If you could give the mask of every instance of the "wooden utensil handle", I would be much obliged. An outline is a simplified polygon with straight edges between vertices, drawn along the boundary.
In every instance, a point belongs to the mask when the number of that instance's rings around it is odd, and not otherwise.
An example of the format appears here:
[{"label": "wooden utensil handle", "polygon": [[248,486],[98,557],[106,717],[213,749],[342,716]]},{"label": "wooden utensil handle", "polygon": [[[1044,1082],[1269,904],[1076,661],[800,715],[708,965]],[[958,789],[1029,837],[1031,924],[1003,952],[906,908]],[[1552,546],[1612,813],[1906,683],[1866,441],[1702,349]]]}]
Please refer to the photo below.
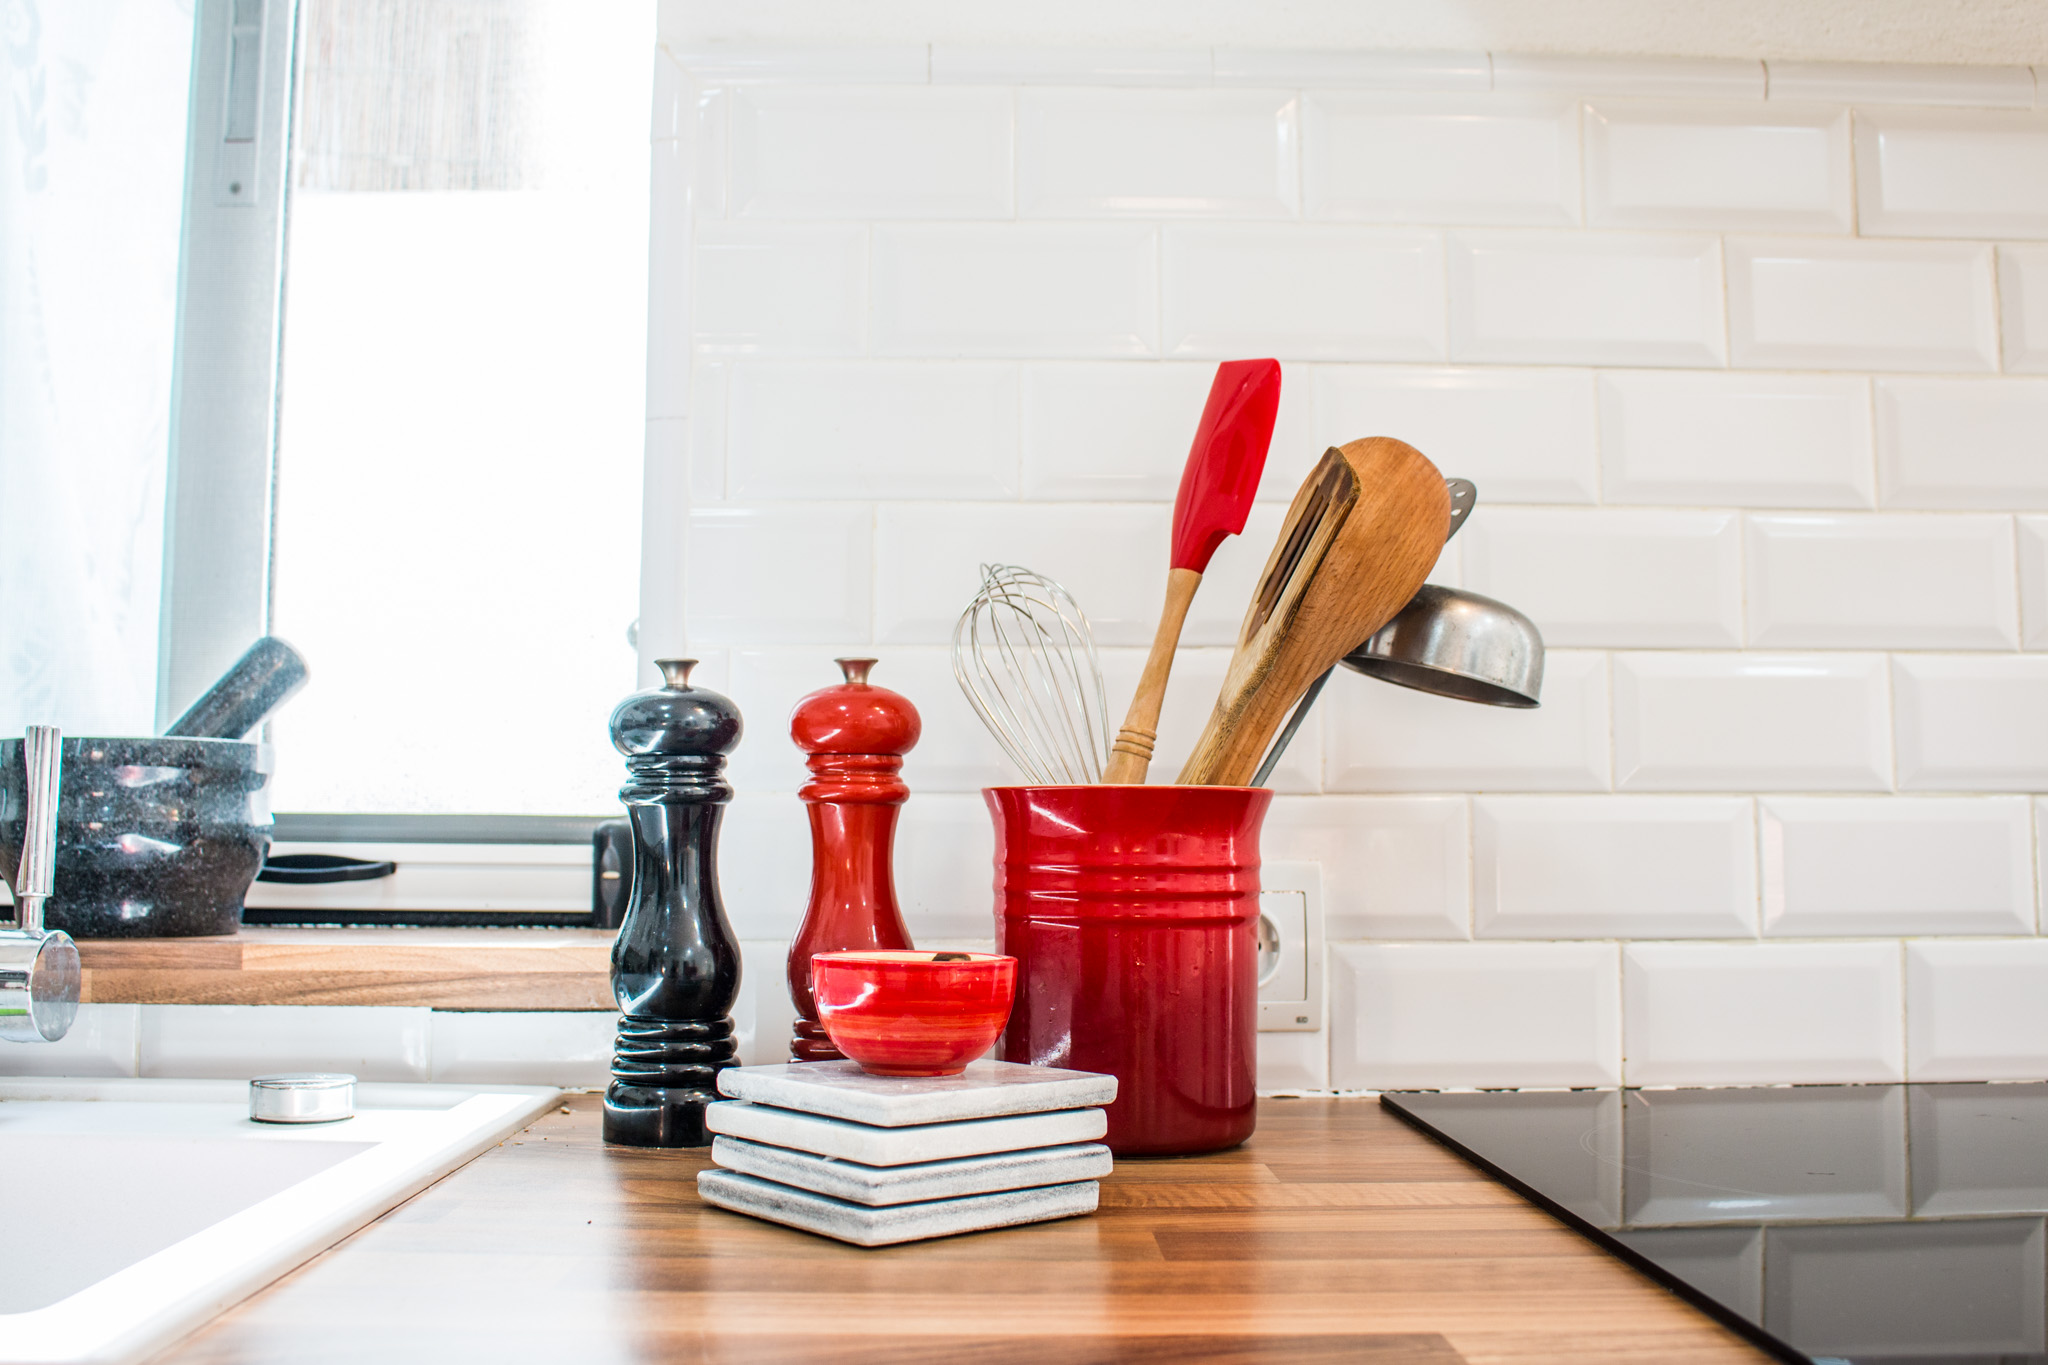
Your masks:
[{"label": "wooden utensil handle", "polygon": [[1153,644],[1124,723],[1117,736],[1102,780],[1108,784],[1138,784],[1144,782],[1157,738],[1157,724],[1178,641],[1188,611],[1202,575],[1193,569],[1175,568],[1169,572],[1165,601]]}]

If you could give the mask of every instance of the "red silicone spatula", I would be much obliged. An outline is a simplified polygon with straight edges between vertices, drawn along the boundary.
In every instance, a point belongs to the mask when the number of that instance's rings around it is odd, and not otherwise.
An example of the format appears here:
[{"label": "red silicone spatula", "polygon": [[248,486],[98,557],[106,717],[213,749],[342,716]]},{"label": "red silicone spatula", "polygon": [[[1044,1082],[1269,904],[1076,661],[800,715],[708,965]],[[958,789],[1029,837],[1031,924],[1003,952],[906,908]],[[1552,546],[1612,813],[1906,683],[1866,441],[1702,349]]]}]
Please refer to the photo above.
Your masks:
[{"label": "red silicone spatula", "polygon": [[1262,474],[1277,414],[1282,370],[1275,359],[1224,362],[1219,366],[1180,482],[1175,504],[1169,575],[1164,608],[1149,656],[1102,779],[1109,784],[1143,783],[1156,739],[1157,722],[1178,639],[1201,576],[1223,538],[1243,531]]}]

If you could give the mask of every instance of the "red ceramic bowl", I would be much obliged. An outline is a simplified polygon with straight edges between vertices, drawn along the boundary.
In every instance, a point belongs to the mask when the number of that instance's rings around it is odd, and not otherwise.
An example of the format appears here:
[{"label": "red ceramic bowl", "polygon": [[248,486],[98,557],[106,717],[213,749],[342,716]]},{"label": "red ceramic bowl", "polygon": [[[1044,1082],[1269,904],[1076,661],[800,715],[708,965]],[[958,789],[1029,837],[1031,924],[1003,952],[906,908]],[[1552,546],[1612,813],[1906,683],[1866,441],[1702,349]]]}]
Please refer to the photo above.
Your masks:
[{"label": "red ceramic bowl", "polygon": [[1003,955],[900,950],[822,952],[812,956],[812,984],[820,1022],[835,1047],[871,1074],[897,1076],[955,1075],[992,1046],[1008,1021],[1015,992],[1016,958]]}]

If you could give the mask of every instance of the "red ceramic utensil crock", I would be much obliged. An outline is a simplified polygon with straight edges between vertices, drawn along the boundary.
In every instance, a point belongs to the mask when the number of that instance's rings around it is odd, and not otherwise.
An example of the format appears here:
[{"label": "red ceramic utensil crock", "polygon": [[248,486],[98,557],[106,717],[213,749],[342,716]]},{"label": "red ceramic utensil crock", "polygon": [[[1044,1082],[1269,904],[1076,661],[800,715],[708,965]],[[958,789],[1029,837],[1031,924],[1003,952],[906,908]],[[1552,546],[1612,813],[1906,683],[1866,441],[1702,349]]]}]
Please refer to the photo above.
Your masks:
[{"label": "red ceramic utensil crock", "polygon": [[874,1075],[933,1076],[957,1074],[994,1044],[1012,1011],[1018,964],[1011,956],[903,950],[819,952],[811,960],[812,988],[823,1029],[840,1052]]},{"label": "red ceramic utensil crock", "polygon": [[995,820],[998,947],[1018,960],[1019,986],[1001,1056],[1012,1062],[1106,1072],[1119,1078],[1117,1099],[1108,1106],[1108,1144],[1117,1155],[1167,1155],[1215,1150],[1239,1144],[1253,1132],[1256,1047],[1256,952],[1261,826],[1273,794],[1265,787],[1069,785],[989,788],[983,792]]}]

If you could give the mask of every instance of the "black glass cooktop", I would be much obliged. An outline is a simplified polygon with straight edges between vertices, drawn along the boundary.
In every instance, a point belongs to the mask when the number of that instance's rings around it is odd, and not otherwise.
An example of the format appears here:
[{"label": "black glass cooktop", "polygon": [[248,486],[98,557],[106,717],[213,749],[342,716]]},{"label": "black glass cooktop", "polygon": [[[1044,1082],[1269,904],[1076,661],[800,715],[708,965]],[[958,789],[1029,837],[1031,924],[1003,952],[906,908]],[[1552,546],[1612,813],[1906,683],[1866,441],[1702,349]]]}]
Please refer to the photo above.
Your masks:
[{"label": "black glass cooktop", "polygon": [[2048,1365],[2048,1258],[2044,1258],[2044,1216],[2048,1214],[2048,1083],[1543,1092],[1387,1093],[1380,1102],[1402,1118],[1494,1173],[1785,1360],[1930,1365]]}]

